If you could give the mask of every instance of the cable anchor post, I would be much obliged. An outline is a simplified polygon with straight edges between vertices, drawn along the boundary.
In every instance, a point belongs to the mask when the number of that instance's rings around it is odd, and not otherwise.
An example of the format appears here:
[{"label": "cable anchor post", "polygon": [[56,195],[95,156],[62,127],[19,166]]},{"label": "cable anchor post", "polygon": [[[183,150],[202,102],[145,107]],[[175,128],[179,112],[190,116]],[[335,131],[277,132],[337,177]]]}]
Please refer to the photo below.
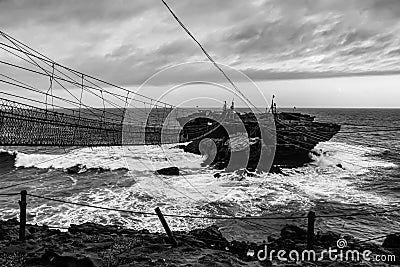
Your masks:
[{"label": "cable anchor post", "polygon": [[308,250],[312,250],[314,246],[314,242],[315,232],[314,234],[315,221],[316,215],[314,211],[309,211],[307,218],[308,216],[307,238],[307,248]]},{"label": "cable anchor post", "polygon": [[21,198],[19,202],[18,201],[20,208],[20,217],[19,236],[19,240],[21,241],[25,241],[25,236],[26,218],[26,213],[27,199],[27,191],[25,190],[23,190],[19,193],[21,194]]}]

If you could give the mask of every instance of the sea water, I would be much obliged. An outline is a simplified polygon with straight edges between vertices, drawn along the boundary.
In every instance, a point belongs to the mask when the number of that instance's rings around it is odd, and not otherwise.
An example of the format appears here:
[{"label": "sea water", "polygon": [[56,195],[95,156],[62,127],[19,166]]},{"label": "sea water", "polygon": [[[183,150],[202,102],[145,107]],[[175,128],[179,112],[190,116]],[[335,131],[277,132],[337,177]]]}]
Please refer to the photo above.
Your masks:
[{"label": "sea water", "polygon": [[[331,141],[318,144],[316,148],[319,156],[310,155],[312,162],[301,167],[283,170],[283,174],[260,173],[249,176],[242,171],[228,172],[200,166],[204,160],[201,156],[183,152],[174,145],[79,148],[37,147],[2,147],[1,157],[15,153],[15,162],[0,160],[1,168],[0,187],[15,186],[1,190],[1,194],[26,190],[30,193],[71,202],[125,210],[152,212],[159,206],[164,214],[207,216],[261,216],[269,219],[261,220],[232,220],[192,219],[176,217],[166,217],[172,230],[188,230],[213,224],[218,224],[227,237],[245,240],[264,240],[270,235],[279,235],[279,231],[285,224],[295,224],[306,228],[306,219],[290,219],[293,216],[306,216],[309,210],[314,210],[317,215],[335,215],[372,212],[400,208],[400,109],[297,109],[296,111],[314,115],[318,121],[342,124],[342,130]],[[152,231],[161,231],[162,227],[156,216],[140,215],[117,211],[104,210],[28,197],[27,215],[29,223],[62,227],[85,222],[94,222],[102,224],[113,224],[136,229],[146,228]],[[317,218],[316,231],[336,231],[344,235],[350,234],[362,239],[400,231],[400,212],[384,214],[326,218]],[[0,197],[0,219],[16,218],[19,212],[18,197]],[[161,176],[154,173],[158,168],[176,166],[182,171],[180,176]],[[67,168],[81,164],[80,173],[68,174]],[[283,217],[288,219],[271,219]],[[218,178],[213,176],[220,173]]]}]

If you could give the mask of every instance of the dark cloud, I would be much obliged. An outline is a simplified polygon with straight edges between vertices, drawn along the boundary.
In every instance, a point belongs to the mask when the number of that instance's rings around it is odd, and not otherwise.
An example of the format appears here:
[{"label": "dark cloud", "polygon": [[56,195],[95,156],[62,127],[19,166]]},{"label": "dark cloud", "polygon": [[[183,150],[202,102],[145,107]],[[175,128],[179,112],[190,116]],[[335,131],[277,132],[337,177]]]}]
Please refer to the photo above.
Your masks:
[{"label": "dark cloud", "polygon": [[386,0],[382,1],[376,0],[377,1],[373,1],[371,8],[372,11],[374,12],[378,15],[386,18],[387,19],[389,15],[390,17],[398,19],[400,15],[400,2],[396,0]]},{"label": "dark cloud", "polygon": [[[183,1],[169,1],[171,6],[182,20],[209,52],[218,62],[233,66],[256,80],[325,77],[355,75],[390,74],[400,72],[400,67],[393,63],[399,60],[400,26],[397,20],[400,10],[400,0],[256,0],[252,1],[230,0]],[[204,60],[205,56],[170,15],[160,1],[150,0],[122,1],[91,0],[81,1],[21,0],[17,1],[3,0],[0,4],[0,23],[6,31],[66,65],[119,84],[139,84],[156,72],[166,67],[185,62]],[[208,75],[216,79],[221,76],[212,76],[211,70],[190,69],[186,75],[203,79]],[[172,73],[169,78],[179,81],[181,73]]]}]

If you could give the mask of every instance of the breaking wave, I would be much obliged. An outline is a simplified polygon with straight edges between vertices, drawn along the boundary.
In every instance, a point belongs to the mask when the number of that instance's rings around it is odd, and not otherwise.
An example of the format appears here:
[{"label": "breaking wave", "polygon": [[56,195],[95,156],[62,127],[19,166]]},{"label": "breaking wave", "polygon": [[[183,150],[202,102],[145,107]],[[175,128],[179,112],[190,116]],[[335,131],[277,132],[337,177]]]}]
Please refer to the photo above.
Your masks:
[{"label": "breaking wave", "polygon": [[[102,206],[123,209],[139,210],[152,212],[155,206],[162,206],[164,213],[205,215],[210,213],[221,214],[227,211],[240,215],[256,215],[269,214],[279,210],[281,213],[306,212],[318,201],[339,203],[345,206],[358,206],[369,205],[383,207],[394,202],[389,196],[363,191],[359,186],[367,173],[372,172],[374,168],[389,168],[397,165],[375,157],[383,151],[361,146],[355,146],[337,142],[320,143],[311,155],[313,161],[309,164],[298,168],[282,170],[284,174],[256,173],[249,175],[244,171],[228,172],[201,167],[202,157],[184,152],[176,147],[140,146],[105,148],[79,148],[62,155],[30,154],[16,153],[15,166],[22,168],[47,168],[62,169],[75,168],[76,172],[71,175],[65,174],[71,183],[60,189],[56,183],[58,194],[69,194],[63,199],[73,202],[89,203]],[[124,213],[95,210],[90,208],[44,202],[38,202],[36,207],[29,210],[34,223],[58,224],[62,226],[89,221],[106,224],[121,224],[134,228],[158,229],[160,225],[156,219],[151,217],[132,218]],[[206,220],[198,221],[176,220],[170,222],[172,227],[183,230],[197,227],[210,222]],[[173,177],[158,176],[153,173],[155,169],[169,166],[178,166],[181,170],[182,175]],[[102,169],[107,170],[128,169],[124,174],[100,174]],[[16,215],[19,210],[10,209],[0,212],[4,216]],[[79,178],[73,174],[85,173],[90,175]],[[46,184],[47,190],[52,191],[51,184]],[[109,181],[100,183],[99,179]]]}]

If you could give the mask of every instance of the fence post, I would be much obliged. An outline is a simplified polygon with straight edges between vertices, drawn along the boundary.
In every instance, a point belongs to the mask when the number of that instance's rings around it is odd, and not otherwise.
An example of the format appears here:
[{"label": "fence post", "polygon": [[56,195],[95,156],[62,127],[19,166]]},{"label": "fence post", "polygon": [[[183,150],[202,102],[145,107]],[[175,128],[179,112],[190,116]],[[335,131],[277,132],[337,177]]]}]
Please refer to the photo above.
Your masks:
[{"label": "fence post", "polygon": [[169,238],[170,242],[173,246],[173,247],[177,247],[178,246],[177,242],[174,237],[163,215],[159,207],[158,206],[155,210],[163,226],[165,231]]},{"label": "fence post", "polygon": [[314,211],[309,211],[307,218],[308,216],[307,238],[307,249],[309,250],[313,249],[314,245],[314,227],[315,219],[316,215]]},{"label": "fence post", "polygon": [[19,236],[19,240],[21,241],[25,241],[25,235],[26,217],[26,208],[27,204],[26,200],[27,192],[26,190],[23,190],[20,192],[21,196],[21,200],[19,201],[20,211],[20,219]]}]

